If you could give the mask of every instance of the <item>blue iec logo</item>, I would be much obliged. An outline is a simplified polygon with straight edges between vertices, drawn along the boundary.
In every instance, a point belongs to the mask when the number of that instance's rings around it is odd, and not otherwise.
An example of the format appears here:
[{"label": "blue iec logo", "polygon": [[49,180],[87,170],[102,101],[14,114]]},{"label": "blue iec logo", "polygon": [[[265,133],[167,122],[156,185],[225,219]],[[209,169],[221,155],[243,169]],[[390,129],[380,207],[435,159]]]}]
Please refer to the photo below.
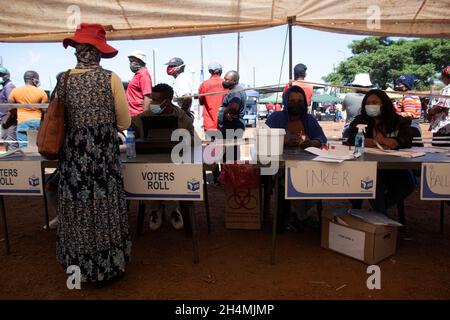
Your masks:
[{"label": "blue iec logo", "polygon": [[40,182],[39,180],[40,180],[39,178],[34,175],[30,177],[29,178],[29,185],[33,187],[39,186]]},{"label": "blue iec logo", "polygon": [[371,179],[368,177],[364,178],[366,179],[361,180],[361,188],[365,190],[368,190],[373,188],[373,179]]},{"label": "blue iec logo", "polygon": [[194,192],[200,189],[200,182],[197,180],[193,178],[194,179],[192,179],[187,182],[187,186],[188,190],[192,191],[193,192]]}]

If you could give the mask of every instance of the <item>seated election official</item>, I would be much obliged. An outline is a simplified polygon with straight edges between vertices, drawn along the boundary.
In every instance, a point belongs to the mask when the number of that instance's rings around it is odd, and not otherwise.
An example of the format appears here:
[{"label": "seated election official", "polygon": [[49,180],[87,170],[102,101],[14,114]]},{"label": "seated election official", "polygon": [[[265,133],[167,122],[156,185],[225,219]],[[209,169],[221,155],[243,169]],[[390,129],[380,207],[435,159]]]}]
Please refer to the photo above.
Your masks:
[{"label": "seated election official", "polygon": [[[296,86],[292,86],[284,94],[283,99],[284,109],[271,114],[265,123],[271,128],[286,129],[286,134],[284,143],[287,148],[299,148],[304,149],[310,147],[315,147],[320,148],[326,144],[327,140],[321,127],[318,122],[314,117],[307,113],[307,99],[304,90],[300,87]],[[313,200],[298,200],[287,202],[283,199],[283,203],[286,208],[283,213],[284,215],[284,224],[291,229],[298,231],[300,225],[311,226],[318,229],[319,225],[317,220],[311,218],[307,213],[319,201]],[[280,194],[284,196],[284,173],[280,173]]]},{"label": "seated election official", "polygon": [[307,113],[306,95],[303,89],[297,86],[292,86],[285,92],[283,100],[284,108],[283,110],[272,113],[266,121],[266,125],[272,128],[286,129],[285,146],[290,147],[299,147],[303,149],[310,147],[315,147],[320,148],[321,146],[326,144],[327,140],[321,127],[317,120],[314,117]]},{"label": "seated election official", "polygon": [[[172,87],[166,84],[158,84],[152,88],[150,109],[141,113],[137,116],[132,118],[132,126],[135,130],[136,138],[144,137],[144,131],[141,118],[151,116],[166,116],[171,115],[178,118],[178,128],[188,130],[193,138],[194,133],[193,120],[183,110],[172,103],[174,92]],[[173,227],[177,230],[182,229],[184,225],[182,216],[179,207],[178,202],[174,201],[147,201],[147,206],[150,210],[150,230],[154,231],[159,229],[161,227],[164,208],[171,213],[171,220]]]},{"label": "seated election official", "polygon": [[[398,115],[391,101],[385,92],[373,89],[369,91],[365,96],[362,102],[361,114],[356,117],[351,123],[349,127],[349,144],[354,145],[355,138],[358,132],[357,124],[366,124],[365,143],[365,148],[380,148],[392,150],[407,148],[411,148],[414,134],[411,124],[411,120]],[[415,179],[411,170],[378,170],[377,177],[377,182],[376,199],[370,201],[374,210],[386,214],[389,207],[394,205],[403,200],[412,193],[415,187]]]}]

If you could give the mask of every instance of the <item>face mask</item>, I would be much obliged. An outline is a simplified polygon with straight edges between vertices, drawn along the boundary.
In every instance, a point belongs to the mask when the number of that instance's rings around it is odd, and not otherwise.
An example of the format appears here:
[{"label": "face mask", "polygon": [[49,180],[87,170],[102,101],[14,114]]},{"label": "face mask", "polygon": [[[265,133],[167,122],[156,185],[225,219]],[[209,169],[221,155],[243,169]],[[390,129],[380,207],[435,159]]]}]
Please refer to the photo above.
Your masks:
[{"label": "face mask", "polygon": [[225,89],[231,89],[234,85],[234,83],[233,82],[223,81],[222,84]]},{"label": "face mask", "polygon": [[177,69],[176,67],[167,67],[167,74],[170,76],[174,75]]},{"label": "face mask", "polygon": [[367,115],[371,117],[378,117],[381,113],[381,106],[379,105],[366,105],[365,108]]},{"label": "face mask", "polygon": [[135,73],[141,69],[141,65],[139,63],[135,62],[131,62],[130,65],[130,70],[134,73]]},{"label": "face mask", "polygon": [[161,105],[151,104],[150,107],[151,112],[154,114],[160,114],[162,111],[161,107],[159,106]]},{"label": "face mask", "polygon": [[306,112],[302,106],[301,103],[297,102],[289,102],[288,105],[288,114],[292,116],[298,116],[302,114],[305,114]]},{"label": "face mask", "polygon": [[164,111],[165,107],[160,107],[166,102],[164,102],[160,104],[150,104],[150,109],[153,114],[160,114]]},{"label": "face mask", "polygon": [[176,72],[177,74],[178,69],[182,67],[183,66],[184,66],[184,64],[179,66],[171,66],[173,67],[169,66],[167,68],[167,74],[171,76],[173,76]]},{"label": "face mask", "polygon": [[35,87],[39,87],[40,83],[40,81],[36,79],[33,80],[33,84]]}]

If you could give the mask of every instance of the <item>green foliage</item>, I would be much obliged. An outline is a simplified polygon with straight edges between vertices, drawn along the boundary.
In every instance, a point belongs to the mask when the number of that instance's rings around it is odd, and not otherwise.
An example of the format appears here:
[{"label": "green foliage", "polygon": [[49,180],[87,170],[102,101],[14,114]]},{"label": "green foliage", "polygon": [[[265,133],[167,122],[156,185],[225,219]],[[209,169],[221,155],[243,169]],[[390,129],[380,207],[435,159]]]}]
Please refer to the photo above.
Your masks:
[{"label": "green foliage", "polygon": [[368,37],[364,39],[353,41],[349,46],[353,54],[353,56],[340,63],[334,72],[322,78],[325,82],[340,85],[347,85],[352,82],[355,74],[360,73],[369,73],[375,86],[385,89],[394,82],[395,78],[403,74],[411,74],[415,76],[416,80],[416,89],[420,90],[429,89],[429,86],[439,77],[439,73],[444,66],[450,64],[450,41],[445,39],[425,39],[403,40],[393,41],[386,37]]}]

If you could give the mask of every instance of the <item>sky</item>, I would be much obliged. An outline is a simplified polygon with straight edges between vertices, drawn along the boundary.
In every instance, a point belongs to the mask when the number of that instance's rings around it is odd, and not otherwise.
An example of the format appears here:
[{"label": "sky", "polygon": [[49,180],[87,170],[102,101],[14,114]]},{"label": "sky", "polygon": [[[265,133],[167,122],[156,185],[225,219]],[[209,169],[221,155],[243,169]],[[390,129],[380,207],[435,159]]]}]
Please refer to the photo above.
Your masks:
[{"label": "sky", "polygon": [[[142,40],[112,41],[108,42],[119,51],[118,55],[112,59],[102,59],[101,64],[103,68],[115,71],[124,82],[131,79],[133,75],[129,68],[128,55],[135,49],[145,51],[148,61],[147,65],[153,78],[153,52],[155,52],[156,76],[156,83],[173,83],[173,78],[167,75],[165,63],[173,57],[179,57],[183,59],[186,65],[185,72],[189,74],[193,80],[194,88],[198,89],[200,82],[201,59],[200,48],[200,36]],[[64,49],[61,43],[0,43],[0,55],[3,61],[3,66],[9,69],[13,82],[17,85],[23,84],[23,75],[26,70],[36,70],[40,75],[41,87],[48,90],[56,84],[56,74],[75,66],[76,62],[73,48]],[[281,26],[268,29],[241,33],[240,58],[240,65],[241,83],[253,86],[253,68],[255,68],[255,86],[272,85],[278,84],[279,80],[286,34],[287,26]],[[302,63],[308,67],[306,80],[314,82],[324,82],[320,79],[333,71],[333,67],[352,55],[348,45],[354,40],[365,38],[362,36],[346,35],[317,31],[299,27],[293,27],[293,64]],[[224,72],[237,69],[237,33],[204,36],[203,43],[205,79],[209,76],[207,69],[209,62],[216,61],[222,64]],[[285,84],[288,80],[288,54],[287,48],[281,80]]]}]

